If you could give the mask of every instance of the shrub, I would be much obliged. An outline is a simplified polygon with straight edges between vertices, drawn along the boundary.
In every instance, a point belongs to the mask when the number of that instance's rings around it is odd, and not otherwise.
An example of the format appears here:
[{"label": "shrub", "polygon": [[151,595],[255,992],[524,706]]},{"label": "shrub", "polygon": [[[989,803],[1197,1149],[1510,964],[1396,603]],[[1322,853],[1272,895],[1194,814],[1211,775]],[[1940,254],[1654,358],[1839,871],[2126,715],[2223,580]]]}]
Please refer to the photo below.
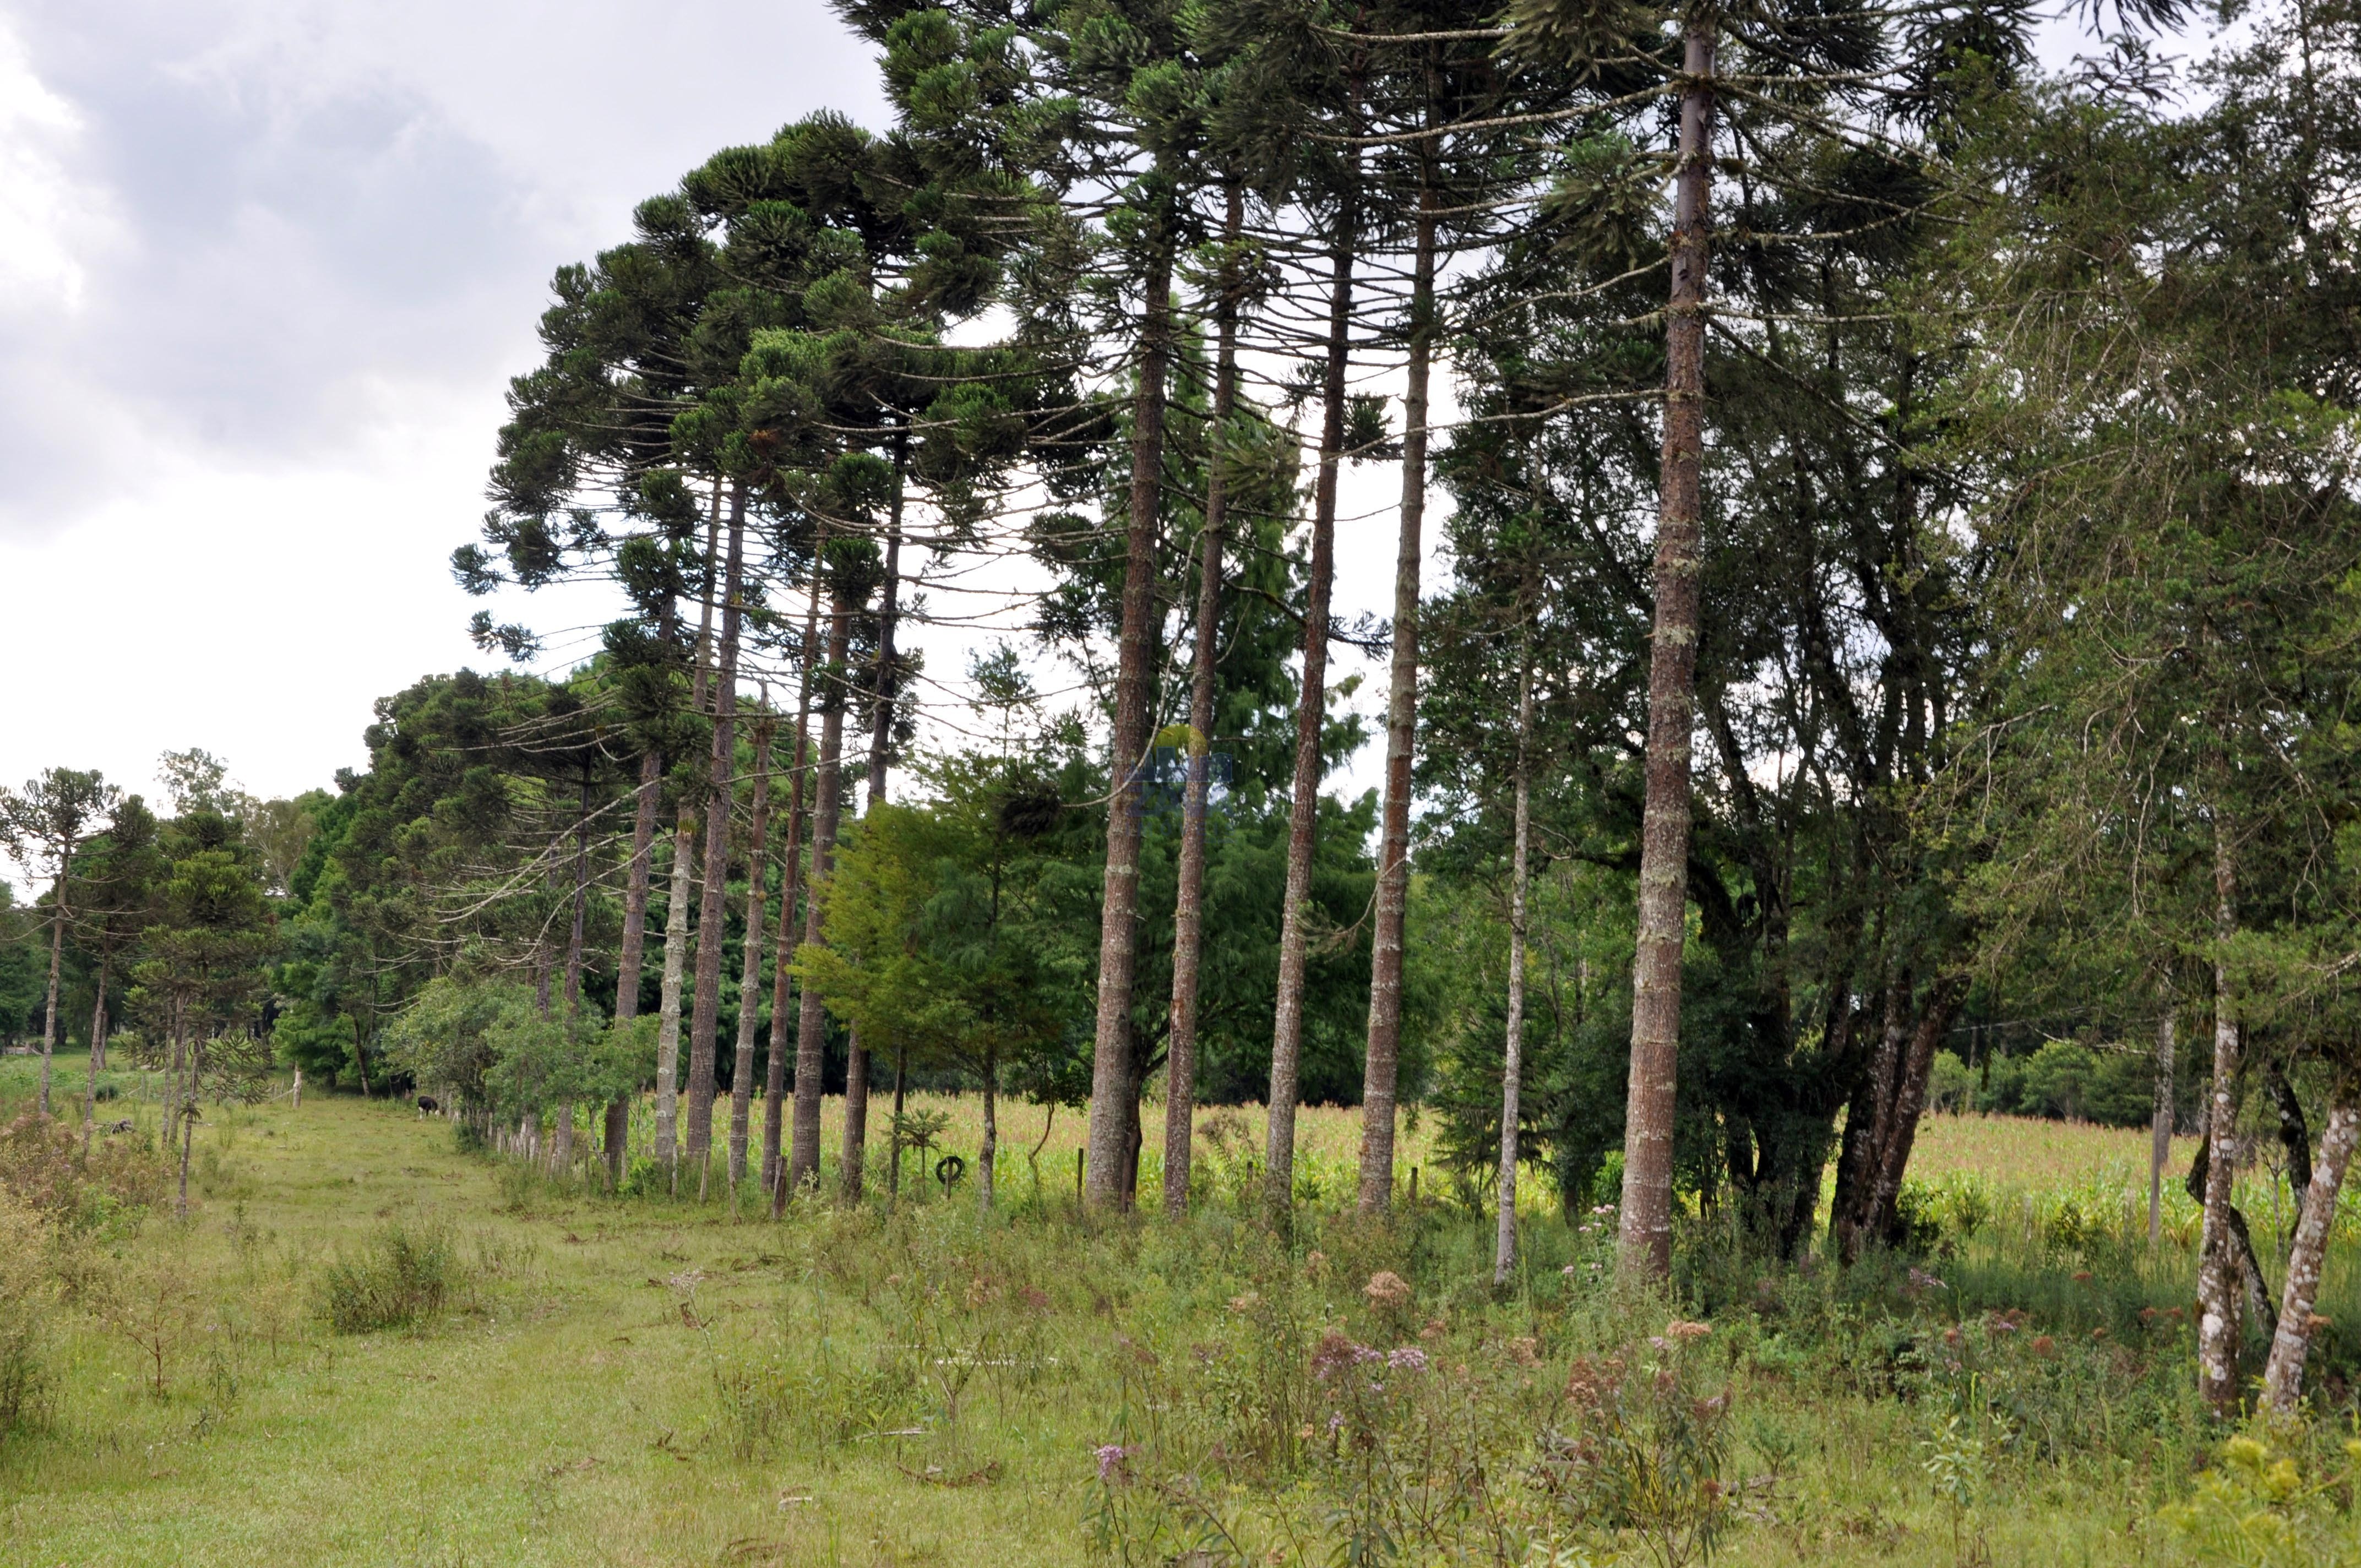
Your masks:
[{"label": "shrub", "polygon": [[0,1126],[0,1183],[49,1222],[77,1231],[94,1231],[136,1218],[137,1212],[160,1201],[168,1190],[170,1168],[143,1140],[121,1137],[96,1140],[86,1163],[80,1158],[81,1131],[64,1121],[28,1112]]},{"label": "shrub", "polygon": [[317,1290],[321,1315],[335,1332],[362,1333],[413,1326],[439,1315],[458,1294],[465,1282],[465,1271],[448,1232],[440,1228],[412,1230],[396,1221],[377,1231],[357,1255],[341,1255],[327,1266]]}]

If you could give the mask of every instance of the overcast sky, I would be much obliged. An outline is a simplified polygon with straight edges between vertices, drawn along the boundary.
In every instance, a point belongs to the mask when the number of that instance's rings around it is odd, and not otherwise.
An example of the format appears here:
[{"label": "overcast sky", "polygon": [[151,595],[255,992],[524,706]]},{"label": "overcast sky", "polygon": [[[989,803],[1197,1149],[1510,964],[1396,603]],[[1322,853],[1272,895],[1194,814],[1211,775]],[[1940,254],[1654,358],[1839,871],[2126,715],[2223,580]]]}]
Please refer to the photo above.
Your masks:
[{"label": "overcast sky", "polygon": [[533,328],[554,269],[626,236],[630,209],[720,146],[753,140],[822,105],[874,124],[881,115],[869,54],[817,0],[520,3],[516,0],[0,0],[0,579],[16,670],[0,717],[0,782],[69,763],[147,789],[160,750],[203,745],[259,794],[294,793],[360,762],[370,701],[426,674],[484,662],[461,633],[468,611],[444,564],[475,532],[506,378],[538,357]]}]

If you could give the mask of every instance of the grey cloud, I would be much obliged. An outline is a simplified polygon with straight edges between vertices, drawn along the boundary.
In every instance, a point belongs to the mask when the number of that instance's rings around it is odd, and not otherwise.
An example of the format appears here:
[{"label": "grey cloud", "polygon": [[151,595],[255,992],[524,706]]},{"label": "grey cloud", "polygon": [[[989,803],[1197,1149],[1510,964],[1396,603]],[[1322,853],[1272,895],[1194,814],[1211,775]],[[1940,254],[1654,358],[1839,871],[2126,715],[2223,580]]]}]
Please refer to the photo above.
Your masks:
[{"label": "grey cloud", "polygon": [[[790,7],[741,1],[670,9],[594,4],[521,11],[445,3],[322,12],[229,0],[148,5],[22,5],[10,19],[41,82],[74,105],[85,129],[68,154],[74,181],[104,195],[122,229],[118,243],[89,257],[82,310],[0,323],[0,535],[39,538],[144,481],[153,455],[169,448],[239,466],[319,459],[403,415],[404,400],[480,395],[533,357],[533,326],[553,269],[624,235],[631,203],[725,140],[757,137],[780,122],[831,100],[867,118],[875,103],[863,52],[813,1]],[[564,49],[540,49],[537,28],[564,29]],[[684,12],[716,25],[683,30]]]}]

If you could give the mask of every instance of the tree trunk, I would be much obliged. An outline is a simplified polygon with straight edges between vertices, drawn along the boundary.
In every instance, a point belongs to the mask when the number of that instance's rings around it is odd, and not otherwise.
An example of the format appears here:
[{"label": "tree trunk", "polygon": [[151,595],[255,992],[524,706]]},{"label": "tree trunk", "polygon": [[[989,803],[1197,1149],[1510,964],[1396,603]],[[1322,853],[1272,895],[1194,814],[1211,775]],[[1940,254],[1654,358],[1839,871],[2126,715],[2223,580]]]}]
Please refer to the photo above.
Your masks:
[{"label": "tree trunk", "polygon": [[1643,817],[1634,968],[1634,1000],[1620,1244],[1623,1267],[1638,1277],[1661,1280],[1669,1274],[1672,1220],[1672,1171],[1690,811],[1691,743],[1701,560],[1701,471],[1705,304],[1708,250],[1715,24],[1700,10],[1689,24],[1686,38],[1667,329],[1667,365],[1654,578],[1654,629],[1651,656]]},{"label": "tree trunk", "polygon": [[2148,1206],[2148,1239],[2152,1250],[2161,1243],[2160,1204],[2163,1170],[2169,1159],[2173,1123],[2173,1098],[2176,1020],[2166,992],[2167,1006],[2158,1017],[2156,1052],[2157,1058],[2151,1135],[2151,1165]]},{"label": "tree trunk", "polygon": [[808,726],[818,652],[818,618],[821,581],[821,557],[827,546],[827,529],[822,525],[816,539],[800,654],[802,659],[791,763],[788,817],[782,858],[782,890],[774,970],[773,1014],[767,1070],[762,1184],[776,1210],[782,1181],[782,1132],[785,1109],[788,1005],[801,868],[800,858],[809,744]]},{"label": "tree trunk", "polygon": [[1898,1195],[1923,1113],[1933,1058],[1966,995],[1965,978],[1949,975],[1934,982],[1916,1028],[1895,1087],[1894,1104],[1882,1146],[1865,1227],[1866,1234],[1892,1245],[1899,1241]]},{"label": "tree trunk", "polygon": [[2239,1309],[2234,1229],[2230,1215],[2235,1171],[2235,1084],[2240,1037],[2233,1008],[2226,945],[2235,932],[2235,874],[2228,832],[2216,806],[2215,827],[2216,931],[2214,1050],[2208,1118],[2208,1161],[2198,1278],[2200,1393],[2219,1416],[2234,1413],[2238,1400],[2237,1369]]},{"label": "tree trunk", "polygon": [[1517,1240],[1516,1213],[1527,944],[1530,813],[1529,751],[1532,717],[1532,674],[1529,651],[1520,674],[1510,913],[1510,945],[1507,1012],[1499,1161],[1499,1204],[1494,1275],[1495,1288],[1506,1286],[1513,1269]]},{"label": "tree trunk", "polygon": [[696,878],[697,812],[686,797],[683,798],[676,817],[664,948],[656,1082],[654,1157],[666,1170],[669,1187],[676,1195],[678,1181],[677,1098],[679,1047],[684,981],[689,929],[689,906]]},{"label": "tree trunk", "polygon": [[794,729],[787,827],[782,853],[781,896],[774,958],[772,1015],[766,1071],[761,1190],[774,1198],[782,1178],[783,1135],[786,1107],[791,973],[795,952],[800,865],[807,710],[806,704]]},{"label": "tree trunk", "polygon": [[1275,1216],[1286,1216],[1292,1209],[1295,1129],[1317,807],[1323,772],[1322,740],[1338,483],[1345,439],[1361,163],[1357,146],[1349,156],[1332,250],[1332,279],[1324,366],[1323,429],[1314,498],[1291,804],[1268,1107],[1265,1201]]},{"label": "tree trunk", "polygon": [[181,1082],[183,1032],[182,1020],[182,1003],[176,999],[170,1005],[169,1068],[161,1088],[161,1146],[168,1157],[178,1130],[177,1115]]},{"label": "tree trunk", "polygon": [[52,939],[48,969],[43,1039],[38,1087],[38,1113],[46,1119],[51,1113],[51,1080],[52,1058],[60,1033],[59,1011],[60,1006],[62,936],[68,916],[67,891],[67,870],[73,848],[70,841],[60,850],[60,870],[53,887]]},{"label": "tree trunk", "polygon": [[[996,1053],[987,1050],[983,1072],[983,1124],[977,1168],[979,1185],[979,1211],[988,1214],[994,1207],[994,1198],[997,1142],[996,1105]],[[901,1094],[897,1077],[897,1109]]]},{"label": "tree trunk", "polygon": [[739,990],[740,1007],[733,1073],[729,1154],[729,1179],[733,1207],[746,1171],[757,1028],[759,1024],[761,968],[767,903],[766,838],[770,776],[775,722],[766,711],[754,727],[753,749],[755,767],[746,853],[749,880],[744,918],[745,927]]},{"label": "tree trunk", "polygon": [[94,1025],[88,1062],[93,1070],[101,1072],[107,1070],[106,1050],[107,1037],[104,1026],[106,1020],[104,1009],[108,959],[111,955],[112,933],[108,932],[103,944],[101,982],[94,1010],[99,1024]]},{"label": "tree trunk", "polygon": [[898,615],[899,554],[902,548],[906,431],[896,430],[894,444],[894,480],[890,499],[884,577],[880,591],[879,640],[874,661],[866,799],[867,806],[874,807],[885,799],[897,680],[895,646]]},{"label": "tree trunk", "polygon": [[1830,1233],[1839,1258],[1848,1264],[1857,1258],[1868,1211],[1868,1197],[1881,1161],[1882,1140],[1894,1083],[1898,1075],[1905,1034],[1903,1016],[1908,990],[1907,979],[1889,975],[1882,995],[1882,1025],[1878,1042],[1864,1076],[1849,1102],[1831,1204]]},{"label": "tree trunk", "polygon": [[2357,1140],[2361,1140],[2361,1109],[2347,1093],[2332,1107],[2303,1199],[2295,1235],[2289,1251],[2283,1298],[2263,1380],[2264,1404],[2277,1415],[2292,1414],[2299,1401],[2311,1337],[2319,1321],[2314,1318],[2325,1248],[2335,1217],[2342,1184]]},{"label": "tree trunk", "polygon": [[96,992],[91,1027],[91,1047],[86,1064],[86,1087],[82,1156],[86,1164],[90,1154],[94,1128],[95,1093],[106,1026],[106,994],[110,973],[113,941],[111,934],[102,936],[101,959],[96,977]]},{"label": "tree trunk", "polygon": [[[869,807],[877,806],[885,797],[895,694],[895,634],[898,618],[899,555],[902,540],[906,433],[897,430],[894,450],[894,482],[890,501],[888,537],[880,601],[880,632],[873,685],[872,730],[868,763],[866,800]],[[865,1170],[865,1146],[868,1113],[868,1054],[856,1024],[848,1027],[848,1062],[842,1164],[843,1192],[855,1202],[862,1197]]]},{"label": "tree trunk", "polygon": [[[669,1191],[678,1195],[678,1049],[682,1020],[684,975],[689,931],[689,902],[696,874],[697,815],[692,794],[685,791],[678,808],[664,943],[658,1049],[655,1158],[666,1168]],[[691,708],[701,715],[705,710],[715,601],[712,565],[719,539],[720,488],[716,483],[705,541],[705,584],[692,681]]]},{"label": "tree trunk", "polygon": [[[851,608],[840,593],[831,596],[831,615],[822,702],[823,720],[817,775],[804,941],[813,945],[822,941],[825,894],[839,824],[844,696],[843,667],[849,645]],[[800,988],[793,1116],[793,1137],[787,1178],[774,1194],[774,1215],[778,1214],[790,1190],[818,1183],[824,1062],[825,1022],[819,994],[807,985]]]},{"label": "tree trunk", "polygon": [[[589,835],[592,778],[589,766],[585,762],[577,797],[577,850],[571,901],[569,930],[564,981],[564,993],[569,1026],[578,1021],[580,1012],[589,872]],[[555,1117],[554,1170],[561,1175],[570,1170],[575,1121],[575,1103],[569,1099],[559,1106]]]},{"label": "tree trunk", "polygon": [[865,1161],[865,1131],[868,1058],[858,1038],[857,1026],[848,1027],[848,1042],[844,1124],[840,1135],[840,1192],[845,1201],[857,1203],[862,1196]]},{"label": "tree trunk", "polygon": [[730,835],[734,800],[735,683],[742,611],[741,587],[745,503],[743,484],[732,488],[722,600],[721,628],[716,685],[704,861],[706,873],[700,916],[689,1077],[689,1124],[686,1137],[686,1157],[697,1168],[698,1200],[707,1197],[716,1079],[719,1014],[726,931]]},{"label": "tree trunk", "polygon": [[889,1202],[897,1206],[904,1146],[899,1133],[905,1124],[907,1056],[906,1047],[896,1047],[892,1121],[893,1135],[889,1140],[891,1157],[888,1177]]},{"label": "tree trunk", "polygon": [[[631,1023],[638,1016],[640,983],[643,968],[647,905],[649,901],[653,841],[662,773],[661,758],[652,750],[642,754],[636,794],[631,860],[627,874],[624,924],[618,953],[618,982],[613,1021],[618,1027]],[[620,1188],[625,1177],[631,1090],[620,1091],[606,1107],[603,1137],[610,1187]]]},{"label": "tree trunk", "polygon": [[1202,944],[1202,904],[1227,488],[1225,437],[1235,402],[1238,286],[1232,257],[1243,227],[1243,189],[1233,181],[1227,190],[1223,272],[1215,307],[1217,346],[1208,444],[1206,499],[1200,539],[1200,579],[1192,655],[1190,757],[1177,874],[1170,1023],[1168,1042],[1163,1203],[1169,1218],[1181,1219],[1188,1210],[1193,1145],[1195,1051]]},{"label": "tree trunk", "polygon": [[[188,1080],[180,1097],[180,1122],[181,1142],[178,1179],[177,1216],[185,1221],[189,1212],[188,1186],[194,1113],[194,1104],[199,1042],[192,1039],[187,1043],[185,1057],[188,1066]],[[183,1054],[176,1051],[176,1060]]]},{"label": "tree trunk", "polygon": [[1431,144],[1423,144],[1411,297],[1389,703],[1385,782],[1373,923],[1372,966],[1365,1067],[1358,1201],[1362,1213],[1380,1212],[1390,1204],[1395,1147],[1410,827],[1419,668],[1418,624],[1425,490],[1429,375],[1435,323],[1435,246]]},{"label": "tree trunk", "polygon": [[1130,1113],[1124,1102],[1133,1047],[1130,1011],[1137,958],[1138,874],[1143,828],[1140,769],[1148,739],[1152,640],[1156,629],[1155,573],[1160,509],[1173,242],[1169,221],[1152,237],[1142,309],[1141,353],[1135,407],[1126,526],[1126,559],[1110,750],[1110,795],[1090,1112],[1085,1204],[1114,1209],[1123,1201],[1118,1167]]}]

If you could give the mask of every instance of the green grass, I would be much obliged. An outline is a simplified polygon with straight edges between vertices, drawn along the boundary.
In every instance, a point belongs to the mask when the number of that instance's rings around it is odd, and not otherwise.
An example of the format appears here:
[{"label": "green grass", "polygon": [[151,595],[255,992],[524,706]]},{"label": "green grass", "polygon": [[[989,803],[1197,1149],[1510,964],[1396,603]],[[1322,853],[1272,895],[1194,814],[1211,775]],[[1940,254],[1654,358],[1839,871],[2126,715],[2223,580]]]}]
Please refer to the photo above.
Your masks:
[{"label": "green grass", "polygon": [[[1077,1227],[1062,1185],[1033,1205],[1019,1152],[1006,1212],[989,1222],[937,1197],[893,1214],[805,1204],[781,1226],[707,1206],[566,1192],[456,1148],[449,1125],[387,1102],[320,1095],[208,1113],[198,1136],[193,1219],[99,1217],[56,1255],[67,1295],[47,1310],[53,1395],[46,1426],[0,1443],[0,1564],[1046,1564],[1181,1560],[1218,1523],[1266,1562],[1328,1563],[1350,1520],[1419,1496],[1451,1456],[1483,1463],[1477,1491],[1497,1519],[1559,1527],[1570,1518],[1543,1434],[1609,1431],[1565,1394],[1570,1369],[1647,1350],[1671,1315],[1710,1311],[1714,1332],[1684,1355],[1682,1395],[1727,1392],[1721,1464],[1743,1508],[1716,1562],[1954,1563],[1952,1517],[1928,1478],[1949,1411],[1971,1410],[1973,1486],[1960,1540],[1992,1563],[2174,1562],[2156,1516],[2220,1442],[2188,1398],[2187,1257],[2103,1226],[2068,1237],[2002,1224],[1928,1264],[1940,1285],[1892,1269],[1780,1275],[1697,1241],[1686,1251],[1678,1307],[1588,1284],[1605,1241],[1535,1215],[1520,1287],[1497,1299],[1488,1286],[1488,1222],[1436,1205],[1380,1230],[1313,1211],[1286,1244],[1225,1209],[1191,1223]],[[1376,1346],[1421,1345],[1433,1371],[1398,1376],[1392,1403],[1345,1411],[1305,1359],[1327,1329]],[[157,1110],[128,1074],[110,1112],[152,1130]],[[1331,1413],[1367,1421],[1369,1464],[1324,1431]],[[1115,1442],[1134,1485],[1101,1486],[1093,1450]],[[399,1326],[338,1332],[337,1299],[397,1302],[348,1319]],[[1410,1300],[1374,1302],[1364,1287],[1382,1268],[1410,1280]],[[1600,1533],[1596,1512],[1579,1537],[1600,1563],[1638,1538]],[[0,1061],[0,1102],[21,1097],[30,1063]]]}]

